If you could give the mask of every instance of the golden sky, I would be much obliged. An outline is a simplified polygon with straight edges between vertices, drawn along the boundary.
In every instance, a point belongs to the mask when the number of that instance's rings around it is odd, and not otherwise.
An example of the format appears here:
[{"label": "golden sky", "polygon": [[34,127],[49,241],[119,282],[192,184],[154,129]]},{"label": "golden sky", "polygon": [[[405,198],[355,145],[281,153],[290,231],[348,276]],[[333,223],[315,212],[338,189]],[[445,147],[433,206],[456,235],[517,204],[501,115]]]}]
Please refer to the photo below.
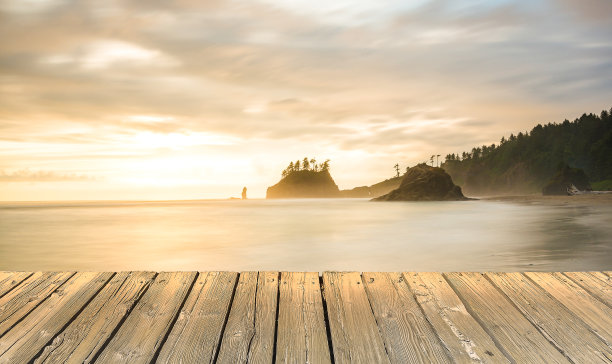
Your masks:
[{"label": "golden sky", "polygon": [[307,156],[332,160],[330,171],[341,189],[370,184],[392,176],[395,162],[403,167],[427,160],[432,153],[444,155],[499,141],[502,135],[528,130],[538,123],[555,122],[612,107],[612,2],[608,0],[462,1],[438,0],[397,1],[363,0],[342,1],[270,0],[232,1],[228,0],[124,1],[0,0],[0,200],[186,199],[238,197],[243,186],[247,186],[251,197],[265,197],[265,188],[277,182],[287,162]]}]

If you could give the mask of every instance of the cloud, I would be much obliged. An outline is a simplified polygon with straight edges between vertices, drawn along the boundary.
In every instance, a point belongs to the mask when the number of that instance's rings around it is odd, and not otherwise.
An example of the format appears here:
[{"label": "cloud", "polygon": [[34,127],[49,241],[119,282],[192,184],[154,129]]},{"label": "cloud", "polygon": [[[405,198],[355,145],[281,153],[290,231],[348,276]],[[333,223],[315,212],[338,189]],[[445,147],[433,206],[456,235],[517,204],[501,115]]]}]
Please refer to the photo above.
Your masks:
[{"label": "cloud", "polygon": [[580,1],[564,0],[557,0],[552,2],[555,5],[559,5],[568,11],[573,15],[577,16],[588,22],[600,22],[608,25],[612,25],[612,20],[609,15],[612,14],[612,2],[605,0],[584,0]]},{"label": "cloud", "polygon": [[99,179],[92,176],[74,173],[61,173],[53,171],[38,170],[34,171],[27,169],[23,169],[10,172],[0,171],[0,182],[54,182],[77,181],[93,181]]},{"label": "cloud", "polygon": [[[556,121],[609,107],[612,90],[612,50],[609,0],[520,2],[510,0],[453,2],[448,0],[392,1],[383,3],[371,0],[340,1],[324,4],[298,0],[280,2],[264,0],[245,2],[227,0],[121,1],[106,2],[49,0],[19,3],[0,0],[0,166],[15,170],[25,165],[45,171],[44,161],[54,160],[58,169],[116,176],[129,169],[120,167],[175,153],[191,153],[192,159],[235,158],[246,153],[268,161],[284,157],[279,151],[289,147],[299,155],[328,153],[327,157],[349,163],[349,154],[364,151],[370,167],[384,159],[396,160],[402,154],[416,162],[436,150],[443,154],[467,150],[476,145],[498,141],[501,136],[528,129],[536,123]],[[262,178],[251,174],[243,179]]]}]

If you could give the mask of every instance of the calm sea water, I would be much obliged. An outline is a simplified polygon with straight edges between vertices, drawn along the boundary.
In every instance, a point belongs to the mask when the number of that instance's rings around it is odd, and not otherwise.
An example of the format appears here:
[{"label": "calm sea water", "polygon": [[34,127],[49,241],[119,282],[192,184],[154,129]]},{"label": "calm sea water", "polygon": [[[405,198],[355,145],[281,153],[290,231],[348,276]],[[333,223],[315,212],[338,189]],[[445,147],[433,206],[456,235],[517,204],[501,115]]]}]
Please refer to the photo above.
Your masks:
[{"label": "calm sea water", "polygon": [[610,270],[612,266],[612,206],[591,206],[587,207],[530,205],[484,201],[410,203],[371,202],[359,199],[320,200],[281,200],[141,202],[45,203],[0,203],[0,270],[274,270],[441,271]]}]

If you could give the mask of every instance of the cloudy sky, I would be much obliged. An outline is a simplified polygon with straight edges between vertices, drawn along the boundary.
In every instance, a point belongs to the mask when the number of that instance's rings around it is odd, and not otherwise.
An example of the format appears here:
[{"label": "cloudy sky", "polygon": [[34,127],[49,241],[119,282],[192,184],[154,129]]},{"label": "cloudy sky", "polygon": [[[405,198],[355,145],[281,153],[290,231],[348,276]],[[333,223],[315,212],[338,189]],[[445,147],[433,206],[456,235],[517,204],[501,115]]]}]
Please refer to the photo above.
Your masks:
[{"label": "cloudy sky", "polygon": [[370,184],[393,175],[393,165],[399,161],[402,168],[428,159],[429,155],[457,152],[500,141],[500,136],[527,130],[538,123],[555,122],[612,107],[612,0],[545,0],[523,1],[491,0],[362,0],[338,1],[292,0],[148,0],[0,0],[0,200],[182,199],[238,196],[246,184],[252,197],[265,197],[265,188],[277,182],[287,162],[306,156],[332,160],[332,174],[341,189]]}]

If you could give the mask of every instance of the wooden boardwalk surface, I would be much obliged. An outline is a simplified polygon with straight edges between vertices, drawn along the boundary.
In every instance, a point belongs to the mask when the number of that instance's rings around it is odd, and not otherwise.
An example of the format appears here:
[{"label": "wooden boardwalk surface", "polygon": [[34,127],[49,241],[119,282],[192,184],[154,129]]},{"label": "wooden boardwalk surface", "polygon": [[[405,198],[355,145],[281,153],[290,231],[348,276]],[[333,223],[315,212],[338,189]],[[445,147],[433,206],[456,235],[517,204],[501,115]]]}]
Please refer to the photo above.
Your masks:
[{"label": "wooden boardwalk surface", "polygon": [[326,272],[322,274],[299,272],[0,272],[0,363],[368,363],[612,363],[612,272],[494,273],[388,273]]}]

